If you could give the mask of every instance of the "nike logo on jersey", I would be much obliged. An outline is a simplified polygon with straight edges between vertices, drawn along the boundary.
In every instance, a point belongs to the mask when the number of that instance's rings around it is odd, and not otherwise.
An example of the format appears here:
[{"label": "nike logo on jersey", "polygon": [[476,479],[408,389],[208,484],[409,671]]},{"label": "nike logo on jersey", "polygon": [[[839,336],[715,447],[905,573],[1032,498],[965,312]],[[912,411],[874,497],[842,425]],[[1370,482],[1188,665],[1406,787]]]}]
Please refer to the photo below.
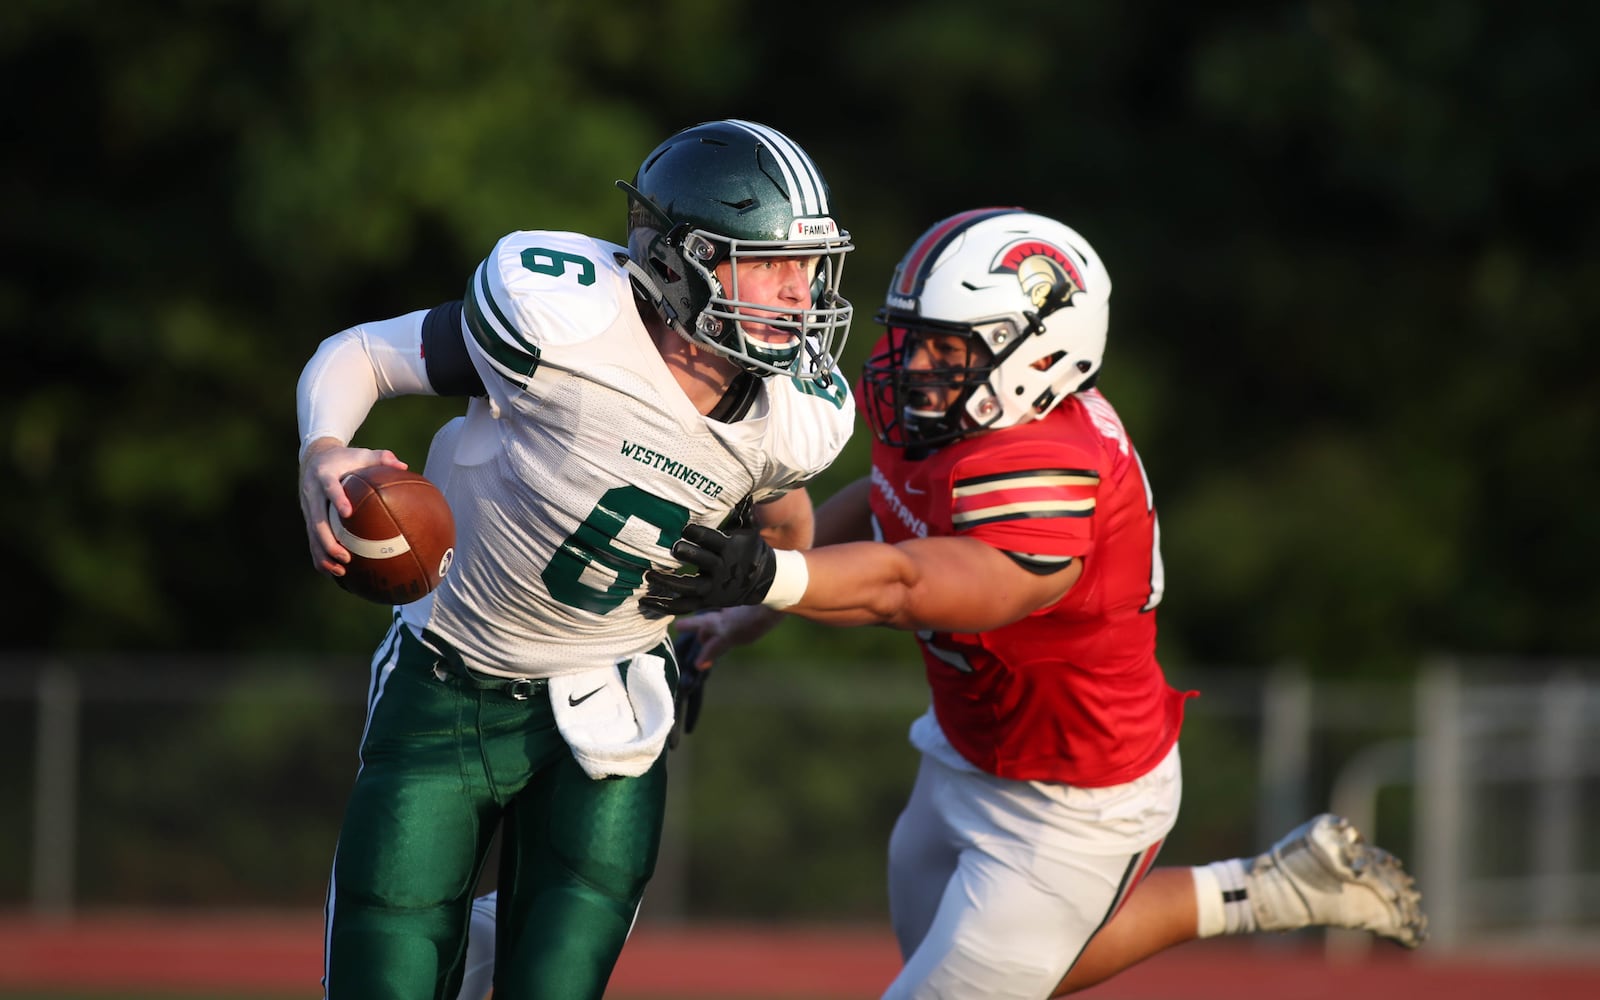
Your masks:
[{"label": "nike logo on jersey", "polygon": [[888,479],[875,464],[871,470],[871,482],[881,493],[895,515],[908,530],[921,538],[927,537],[928,531],[926,523],[909,510],[907,506]]},{"label": "nike logo on jersey", "polygon": [[903,484],[904,488],[904,492],[909,495],[926,495],[926,490],[914,488],[908,480]]},{"label": "nike logo on jersey", "polygon": [[581,696],[573,696],[569,694],[568,703],[570,707],[575,707],[597,694],[604,689],[603,685]]}]

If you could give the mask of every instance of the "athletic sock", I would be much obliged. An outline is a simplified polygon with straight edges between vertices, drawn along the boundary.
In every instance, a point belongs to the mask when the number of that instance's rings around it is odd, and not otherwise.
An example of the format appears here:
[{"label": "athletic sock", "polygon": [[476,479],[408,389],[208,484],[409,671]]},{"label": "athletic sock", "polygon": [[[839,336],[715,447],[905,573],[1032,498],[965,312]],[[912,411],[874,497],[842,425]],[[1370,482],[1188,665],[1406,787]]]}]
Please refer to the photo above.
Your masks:
[{"label": "athletic sock", "polygon": [[1252,933],[1257,929],[1254,915],[1250,907],[1246,885],[1247,873],[1245,860],[1236,858],[1190,869],[1194,877],[1197,907],[1197,933],[1199,938]]}]

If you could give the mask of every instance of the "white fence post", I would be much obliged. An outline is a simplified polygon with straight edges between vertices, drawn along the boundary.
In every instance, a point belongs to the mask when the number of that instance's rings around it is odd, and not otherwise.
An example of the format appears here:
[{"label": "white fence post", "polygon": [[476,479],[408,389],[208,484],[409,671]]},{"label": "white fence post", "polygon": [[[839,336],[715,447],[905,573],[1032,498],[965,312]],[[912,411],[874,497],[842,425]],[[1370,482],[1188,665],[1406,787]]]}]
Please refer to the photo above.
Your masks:
[{"label": "white fence post", "polygon": [[1569,929],[1578,919],[1580,875],[1578,833],[1580,826],[1580,775],[1586,688],[1571,671],[1555,675],[1544,686],[1538,702],[1536,740],[1537,781],[1534,811],[1534,870],[1533,916],[1536,927]]},{"label": "white fence post", "polygon": [[1461,683],[1458,666],[1453,662],[1441,659],[1427,663],[1421,674],[1417,703],[1418,756],[1418,817],[1417,875],[1429,917],[1430,938],[1437,948],[1450,949],[1458,943],[1466,856],[1472,833],[1467,818]]},{"label": "white fence post", "polygon": [[76,672],[53,662],[40,671],[36,691],[38,711],[35,776],[32,890],[35,913],[43,917],[68,918],[74,909],[77,818],[80,693]]},{"label": "white fence post", "polygon": [[1302,664],[1291,662],[1280,665],[1267,675],[1261,698],[1260,775],[1261,796],[1257,812],[1257,844],[1265,848],[1306,818],[1309,763],[1313,726],[1313,686]]},{"label": "white fence post", "polygon": [[[1348,819],[1370,842],[1382,845],[1386,839],[1379,834],[1377,819],[1379,797],[1383,788],[1414,783],[1416,746],[1413,740],[1389,740],[1367,746],[1344,764],[1337,773],[1331,790],[1330,805],[1333,812]],[[1372,936],[1364,932],[1328,931],[1325,953],[1331,960],[1346,962],[1362,960],[1370,953],[1373,942]]]}]

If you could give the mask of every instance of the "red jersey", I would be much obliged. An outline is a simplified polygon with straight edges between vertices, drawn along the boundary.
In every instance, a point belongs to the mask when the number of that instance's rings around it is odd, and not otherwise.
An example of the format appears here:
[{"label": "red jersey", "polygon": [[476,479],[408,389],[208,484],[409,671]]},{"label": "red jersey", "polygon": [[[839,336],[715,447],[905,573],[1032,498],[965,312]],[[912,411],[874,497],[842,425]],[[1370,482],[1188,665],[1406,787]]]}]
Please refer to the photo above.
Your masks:
[{"label": "red jersey", "polygon": [[[1083,575],[1060,601],[1007,626],[982,633],[918,633],[935,714],[950,744],[973,765],[1003,778],[1100,787],[1132,781],[1158,764],[1177,741],[1186,696],[1168,685],[1155,654],[1157,606],[1163,586],[1156,515],[1141,463],[1113,407],[1096,389],[1071,395],[1043,419],[968,437],[911,462],[903,450],[873,443],[871,505],[878,532],[891,545],[914,537],[967,536],[1019,555],[1081,558]],[[856,397],[866,406],[871,394],[861,390]]]}]

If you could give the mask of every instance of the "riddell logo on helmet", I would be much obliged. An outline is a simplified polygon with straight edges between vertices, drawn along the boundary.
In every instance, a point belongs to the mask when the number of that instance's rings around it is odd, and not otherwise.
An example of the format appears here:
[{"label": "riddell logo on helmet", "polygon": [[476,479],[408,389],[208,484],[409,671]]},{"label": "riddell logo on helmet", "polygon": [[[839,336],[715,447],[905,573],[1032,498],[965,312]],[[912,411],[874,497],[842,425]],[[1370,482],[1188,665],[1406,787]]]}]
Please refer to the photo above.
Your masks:
[{"label": "riddell logo on helmet", "polygon": [[789,232],[789,239],[814,238],[833,238],[838,236],[838,228],[834,220],[830,218],[801,218],[792,221]]},{"label": "riddell logo on helmet", "polygon": [[1079,269],[1060,248],[1036,239],[1028,239],[1004,246],[991,266],[990,272],[997,274],[1010,273],[1016,276],[1024,292],[1036,308],[1042,309],[1049,303],[1055,303],[1055,308],[1070,305],[1074,295],[1085,290]]}]

